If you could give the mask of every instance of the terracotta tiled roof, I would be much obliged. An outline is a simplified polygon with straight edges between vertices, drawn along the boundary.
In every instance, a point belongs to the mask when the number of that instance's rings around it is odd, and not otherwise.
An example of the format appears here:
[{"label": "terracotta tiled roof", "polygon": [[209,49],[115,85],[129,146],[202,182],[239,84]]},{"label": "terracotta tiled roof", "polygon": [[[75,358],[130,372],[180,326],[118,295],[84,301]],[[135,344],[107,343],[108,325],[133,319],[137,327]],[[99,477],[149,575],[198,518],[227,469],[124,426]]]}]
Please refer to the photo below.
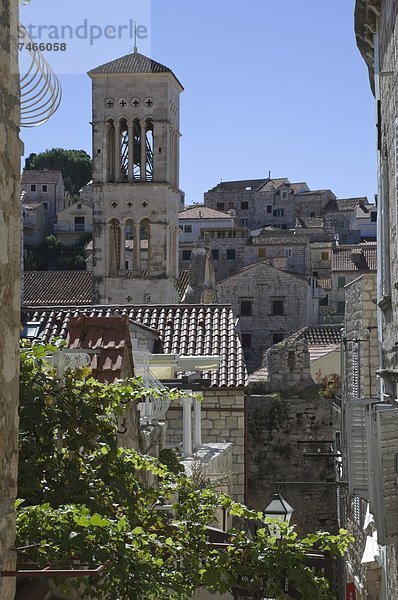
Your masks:
[{"label": "terracotta tiled roof", "polygon": [[226,181],[221,182],[209,191],[244,191],[249,188],[254,191],[266,184],[269,180],[267,177],[262,179],[249,180],[231,181]]},{"label": "terracotta tiled roof", "polygon": [[287,232],[287,231],[264,228],[258,235],[252,236],[252,243],[255,245],[281,245],[285,246],[294,245],[306,245],[308,242],[308,237],[304,235],[298,235],[293,232]]},{"label": "terracotta tiled roof", "polygon": [[324,225],[324,218],[322,217],[317,217],[319,218],[313,217],[298,217],[296,220],[296,227],[301,228],[299,227],[306,228],[322,228]]},{"label": "terracotta tiled roof", "polygon": [[60,305],[78,305],[76,304],[88,305],[92,304],[93,285],[92,282],[92,273],[87,271],[29,271],[24,273],[23,296],[23,305],[43,306]]},{"label": "terracotta tiled roof", "polygon": [[139,53],[131,53],[124,56],[101,65],[89,71],[88,75],[96,74],[119,73],[172,73],[171,69]]},{"label": "terracotta tiled roof", "polygon": [[194,219],[227,219],[231,217],[226,213],[212,209],[212,208],[201,205],[189,207],[179,213],[179,220]]},{"label": "terracotta tiled roof", "polygon": [[38,183],[47,184],[53,184],[57,183],[62,174],[60,170],[24,170],[22,175],[21,182],[23,184],[34,184]]},{"label": "terracotta tiled roof", "polygon": [[309,346],[322,346],[339,344],[341,340],[341,325],[337,324],[338,325],[325,325],[309,326],[299,331],[297,339],[304,339],[308,342]]},{"label": "terracotta tiled roof", "polygon": [[332,271],[356,271],[360,272],[365,271],[376,271],[377,267],[377,245],[369,243],[365,245],[349,246],[341,246],[332,249]]},{"label": "terracotta tiled roof", "polygon": [[96,379],[105,383],[112,383],[117,379],[133,376],[133,363],[131,343],[129,331],[129,320],[127,315],[121,316],[103,317],[80,315],[70,319],[68,326],[68,333],[65,347],[75,350],[94,350],[90,366]]},{"label": "terracotta tiled roof", "polygon": [[229,305],[166,305],[162,306],[148,305],[137,306],[127,305],[125,306],[103,306],[83,307],[31,308],[23,310],[22,318],[23,323],[35,321],[40,323],[39,338],[46,342],[56,336],[66,339],[70,318],[82,315],[104,317],[119,315],[127,315],[129,319],[158,331],[162,342],[164,353],[198,356],[205,355],[221,355],[221,365],[217,372],[203,372],[203,379],[208,380],[212,387],[244,387],[248,378],[240,339],[235,327],[235,317]]},{"label": "terracotta tiled roof", "polygon": [[331,289],[332,285],[332,281],[331,278],[320,278],[318,281],[319,288],[320,287],[324,289]]},{"label": "terracotta tiled roof", "polygon": [[353,198],[337,199],[337,203],[339,211],[343,211],[345,210],[350,211],[354,211],[358,205],[367,205],[368,203],[368,198],[366,197],[356,197],[358,198]]}]

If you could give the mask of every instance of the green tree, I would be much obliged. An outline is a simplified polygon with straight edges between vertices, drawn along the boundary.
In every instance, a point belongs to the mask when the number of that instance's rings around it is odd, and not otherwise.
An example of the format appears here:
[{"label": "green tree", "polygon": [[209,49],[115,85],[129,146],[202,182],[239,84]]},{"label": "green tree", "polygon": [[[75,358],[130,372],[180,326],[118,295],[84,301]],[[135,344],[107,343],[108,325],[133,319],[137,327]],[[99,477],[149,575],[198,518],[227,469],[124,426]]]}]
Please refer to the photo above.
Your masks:
[{"label": "green tree", "polygon": [[25,162],[25,168],[29,170],[60,170],[62,173],[66,190],[70,192],[73,196],[77,196],[81,188],[91,180],[92,176],[92,164],[91,157],[83,150],[68,150],[61,148],[54,148],[37,154],[33,153],[29,155]]},{"label": "green tree", "polygon": [[[61,583],[65,588],[80,587],[81,598],[106,598],[110,600],[153,600],[163,597],[173,600],[189,599],[199,586],[222,592],[243,589],[255,599],[264,591],[281,599],[287,577],[306,600],[332,599],[327,580],[315,575],[305,563],[305,553],[314,547],[336,554],[345,551],[349,539],[344,531],[337,536],[322,533],[299,540],[292,528],[284,528],[282,544],[269,534],[262,514],[251,511],[208,486],[198,490],[184,474],[172,473],[157,460],[134,451],[118,447],[116,432],[130,403],[141,399],[147,394],[163,394],[158,390],[144,390],[141,380],[135,379],[111,385],[104,385],[93,379],[87,369],[67,371],[61,384],[46,361],[46,356],[56,348],[37,345],[21,350],[19,494],[23,500],[18,505],[17,534],[18,545],[28,547],[24,558],[39,567],[69,568],[73,565],[106,566],[101,577],[85,578],[83,591],[80,579],[70,579]],[[255,540],[249,540],[241,530],[230,529],[228,546],[221,550],[208,545],[206,526],[213,523],[216,510],[220,505],[240,520],[255,521],[258,530]],[[155,488],[145,484],[149,472],[157,481]],[[173,505],[173,515],[156,508],[160,505]]]}]

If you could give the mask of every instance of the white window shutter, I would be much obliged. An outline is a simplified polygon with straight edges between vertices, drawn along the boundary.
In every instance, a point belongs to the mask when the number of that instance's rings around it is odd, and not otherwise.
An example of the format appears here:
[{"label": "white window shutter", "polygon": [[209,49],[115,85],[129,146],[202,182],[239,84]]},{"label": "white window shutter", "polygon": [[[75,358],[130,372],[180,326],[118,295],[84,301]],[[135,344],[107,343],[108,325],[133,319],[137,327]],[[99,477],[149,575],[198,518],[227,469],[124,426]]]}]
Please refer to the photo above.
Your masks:
[{"label": "white window shutter", "polygon": [[398,473],[398,409],[394,409],[389,405],[382,405],[378,404],[371,417],[372,444],[372,504],[378,531],[378,540],[381,545],[398,544]]},{"label": "white window shutter", "polygon": [[369,496],[368,457],[366,426],[366,410],[370,403],[375,401],[368,399],[353,399],[347,402],[346,413],[347,451],[347,459],[349,490],[350,495],[355,495],[368,500]]}]

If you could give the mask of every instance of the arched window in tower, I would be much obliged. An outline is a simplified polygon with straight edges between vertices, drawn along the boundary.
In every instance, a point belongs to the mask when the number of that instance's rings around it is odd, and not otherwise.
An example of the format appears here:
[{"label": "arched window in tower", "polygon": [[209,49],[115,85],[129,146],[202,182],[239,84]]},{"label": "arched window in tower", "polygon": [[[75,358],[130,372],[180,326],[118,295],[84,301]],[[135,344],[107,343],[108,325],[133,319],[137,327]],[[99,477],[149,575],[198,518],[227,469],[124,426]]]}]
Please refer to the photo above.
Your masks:
[{"label": "arched window in tower", "polygon": [[154,125],[152,119],[146,119],[146,163],[145,167],[146,181],[153,182],[154,172]]},{"label": "arched window in tower", "polygon": [[111,275],[116,275],[119,271],[121,267],[121,235],[120,224],[117,219],[112,219],[110,222],[110,267]]},{"label": "arched window in tower", "polygon": [[135,274],[137,271],[137,264],[135,237],[135,225],[132,220],[128,220],[125,224],[124,229],[125,255],[125,269],[128,273]]},{"label": "arched window in tower", "polygon": [[139,119],[134,119],[133,124],[133,180],[138,181],[141,179],[141,125]]},{"label": "arched window in tower", "polygon": [[106,124],[106,134],[107,138],[106,141],[107,147],[106,162],[107,160],[106,169],[106,180],[112,184],[115,180],[115,126],[113,120],[109,120]]},{"label": "arched window in tower", "polygon": [[140,267],[142,274],[145,276],[149,275],[150,269],[150,262],[149,258],[150,246],[150,223],[147,219],[143,219],[140,224]]},{"label": "arched window in tower", "polygon": [[120,143],[121,147],[120,152],[120,181],[124,182],[128,181],[129,175],[129,135],[128,124],[125,118],[120,121]]}]

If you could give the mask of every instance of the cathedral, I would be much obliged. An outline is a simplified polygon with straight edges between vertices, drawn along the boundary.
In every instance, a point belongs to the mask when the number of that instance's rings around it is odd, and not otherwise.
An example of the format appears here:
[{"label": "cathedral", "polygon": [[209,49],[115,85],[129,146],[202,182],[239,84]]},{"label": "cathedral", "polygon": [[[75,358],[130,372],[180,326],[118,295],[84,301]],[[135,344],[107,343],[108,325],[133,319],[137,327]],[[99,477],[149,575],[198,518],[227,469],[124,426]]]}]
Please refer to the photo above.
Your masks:
[{"label": "cathedral", "polygon": [[93,175],[94,230],[93,241],[93,253],[94,301],[101,304],[149,303],[172,304],[178,301],[177,285],[178,275],[178,241],[179,237],[178,214],[184,204],[184,196],[179,187],[180,97],[183,87],[170,69],[135,51],[91,70],[88,74],[92,81]]}]

